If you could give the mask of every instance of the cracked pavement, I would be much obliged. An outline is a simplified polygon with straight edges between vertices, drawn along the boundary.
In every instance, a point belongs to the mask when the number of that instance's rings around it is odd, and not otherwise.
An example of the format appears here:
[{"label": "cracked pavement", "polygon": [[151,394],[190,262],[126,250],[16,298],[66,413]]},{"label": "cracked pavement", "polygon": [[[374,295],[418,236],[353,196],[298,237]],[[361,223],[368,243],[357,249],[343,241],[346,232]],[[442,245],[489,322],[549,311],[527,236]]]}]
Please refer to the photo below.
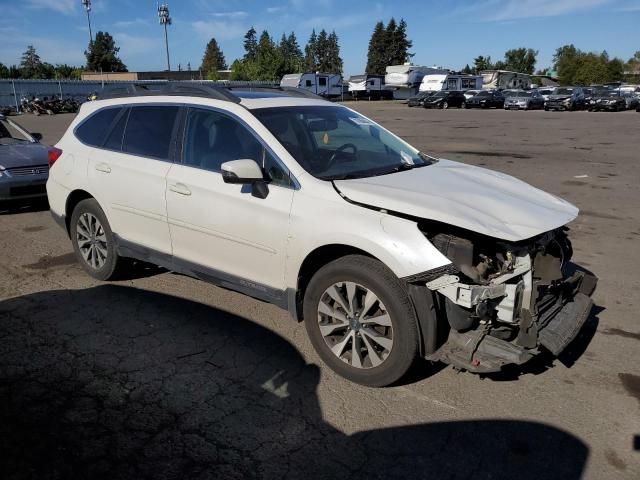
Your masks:
[{"label": "cracked pavement", "polygon": [[[485,378],[421,362],[401,386],[374,390],[347,382],[323,366],[307,341],[304,326],[293,323],[276,307],[175,274],[151,268],[138,271],[135,279],[104,283],[89,279],[75,262],[69,241],[41,205],[0,212],[0,479],[132,478],[336,478],[563,479],[638,478],[640,474],[640,423],[639,328],[634,311],[639,299],[637,244],[640,214],[636,213],[638,168],[629,124],[640,119],[634,112],[598,115],[585,113],[426,111],[397,104],[361,102],[356,107],[429,152],[507,172],[564,197],[579,205],[584,214],[572,225],[576,259],[600,276],[595,309],[582,335],[559,360],[540,358],[526,367]],[[71,119],[67,114],[53,117],[22,117],[17,121],[54,143]],[[481,155],[481,151],[519,153],[522,158]],[[588,180],[573,180],[574,175],[588,174]],[[544,145],[530,140],[545,137]]]}]

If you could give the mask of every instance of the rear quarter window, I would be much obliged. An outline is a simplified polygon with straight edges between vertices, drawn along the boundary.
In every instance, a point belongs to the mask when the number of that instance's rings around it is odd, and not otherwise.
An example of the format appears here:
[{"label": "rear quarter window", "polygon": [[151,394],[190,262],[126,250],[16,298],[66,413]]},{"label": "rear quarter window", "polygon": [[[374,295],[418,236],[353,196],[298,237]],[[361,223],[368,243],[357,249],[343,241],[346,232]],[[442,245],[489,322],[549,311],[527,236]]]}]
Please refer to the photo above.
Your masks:
[{"label": "rear quarter window", "polygon": [[84,144],[96,147],[100,147],[103,143],[112,123],[122,109],[121,107],[114,107],[100,110],[89,117],[76,128],[75,132],[75,136]]}]

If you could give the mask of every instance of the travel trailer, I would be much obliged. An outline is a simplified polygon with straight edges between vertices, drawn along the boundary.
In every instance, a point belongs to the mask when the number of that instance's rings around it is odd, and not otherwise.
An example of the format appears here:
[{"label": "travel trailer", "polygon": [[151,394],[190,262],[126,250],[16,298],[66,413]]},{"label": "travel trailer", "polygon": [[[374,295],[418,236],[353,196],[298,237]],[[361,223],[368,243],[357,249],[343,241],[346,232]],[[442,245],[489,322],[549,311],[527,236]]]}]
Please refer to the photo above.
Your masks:
[{"label": "travel trailer", "polygon": [[393,98],[398,99],[407,99],[414,96],[418,93],[421,83],[425,75],[434,74],[447,74],[448,70],[437,68],[412,65],[413,64],[403,64],[405,65],[386,66],[385,89],[389,90],[393,92]]},{"label": "travel trailer", "polygon": [[527,74],[520,73],[503,70],[486,70],[479,72],[483,79],[483,83],[482,88],[487,90],[492,89],[496,89],[500,90],[505,89],[531,89],[532,77]]},{"label": "travel trailer", "polygon": [[280,83],[281,87],[292,87],[304,89],[321,96],[328,97],[337,97],[341,96],[343,91],[341,74],[319,73],[308,72],[306,73],[288,74],[283,76]]},{"label": "travel trailer", "polygon": [[458,91],[477,90],[483,88],[483,77],[479,75],[477,76],[461,74],[430,74],[424,76],[419,88],[420,91],[436,91],[445,90]]},{"label": "travel trailer", "polygon": [[384,88],[384,76],[380,75],[372,75],[364,74],[351,76],[348,81],[348,92],[353,98],[384,99],[391,99],[393,95],[391,91]]}]

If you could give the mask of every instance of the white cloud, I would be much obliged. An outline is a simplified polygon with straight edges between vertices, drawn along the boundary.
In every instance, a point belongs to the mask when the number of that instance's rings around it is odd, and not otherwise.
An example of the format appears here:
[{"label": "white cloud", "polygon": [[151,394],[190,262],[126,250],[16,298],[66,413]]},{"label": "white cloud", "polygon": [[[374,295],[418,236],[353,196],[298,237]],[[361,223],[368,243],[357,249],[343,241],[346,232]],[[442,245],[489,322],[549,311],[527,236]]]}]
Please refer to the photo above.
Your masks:
[{"label": "white cloud", "polygon": [[238,23],[231,23],[223,21],[216,21],[200,21],[192,22],[192,27],[199,36],[207,40],[213,37],[220,41],[223,40],[233,39],[242,37],[249,28]]},{"label": "white cloud", "polygon": [[481,0],[467,6],[458,8],[453,11],[453,15],[467,15],[470,20],[491,21],[504,21],[527,18],[560,16],[578,12],[582,12],[604,5],[615,3],[615,0]]},{"label": "white cloud", "polygon": [[116,46],[120,48],[119,55],[121,58],[133,56],[138,56],[153,52],[155,51],[162,52],[164,48],[164,42],[159,39],[161,38],[136,36],[125,33],[115,33],[113,36],[116,42]]},{"label": "white cloud", "polygon": [[266,9],[267,13],[273,14],[274,13],[278,13],[284,11],[286,7],[282,6],[276,6],[272,7],[269,7]]},{"label": "white cloud", "polygon": [[114,27],[119,28],[126,28],[136,26],[148,25],[150,24],[150,20],[146,18],[136,18],[132,20],[119,21],[114,23]]},{"label": "white cloud", "polygon": [[27,7],[35,9],[47,9],[56,11],[67,15],[71,15],[75,13],[76,7],[80,5],[80,2],[75,0],[26,0],[25,4]]},{"label": "white cloud", "polygon": [[213,17],[220,18],[243,18],[249,15],[246,11],[231,11],[229,12],[215,12],[211,14]]}]

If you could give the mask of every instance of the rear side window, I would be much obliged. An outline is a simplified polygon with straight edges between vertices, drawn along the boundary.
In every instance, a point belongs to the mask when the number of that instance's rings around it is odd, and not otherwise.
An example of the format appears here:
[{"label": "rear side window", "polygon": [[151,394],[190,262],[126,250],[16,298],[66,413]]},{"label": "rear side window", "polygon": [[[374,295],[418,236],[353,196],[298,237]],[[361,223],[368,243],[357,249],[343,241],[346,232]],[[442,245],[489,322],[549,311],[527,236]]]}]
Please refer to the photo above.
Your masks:
[{"label": "rear side window", "polygon": [[119,118],[116,123],[113,127],[106,140],[103,147],[107,149],[115,150],[120,151],[122,147],[122,143],[124,131],[128,116],[127,113],[129,112],[124,112]]},{"label": "rear side window", "polygon": [[84,144],[96,147],[101,147],[106,135],[109,130],[112,123],[122,108],[118,107],[116,108],[107,108],[99,111],[92,115],[79,126],[75,132],[76,137]]},{"label": "rear side window", "polygon": [[131,108],[126,127],[122,150],[127,153],[168,160],[173,131],[179,108],[178,106],[136,106]]}]

